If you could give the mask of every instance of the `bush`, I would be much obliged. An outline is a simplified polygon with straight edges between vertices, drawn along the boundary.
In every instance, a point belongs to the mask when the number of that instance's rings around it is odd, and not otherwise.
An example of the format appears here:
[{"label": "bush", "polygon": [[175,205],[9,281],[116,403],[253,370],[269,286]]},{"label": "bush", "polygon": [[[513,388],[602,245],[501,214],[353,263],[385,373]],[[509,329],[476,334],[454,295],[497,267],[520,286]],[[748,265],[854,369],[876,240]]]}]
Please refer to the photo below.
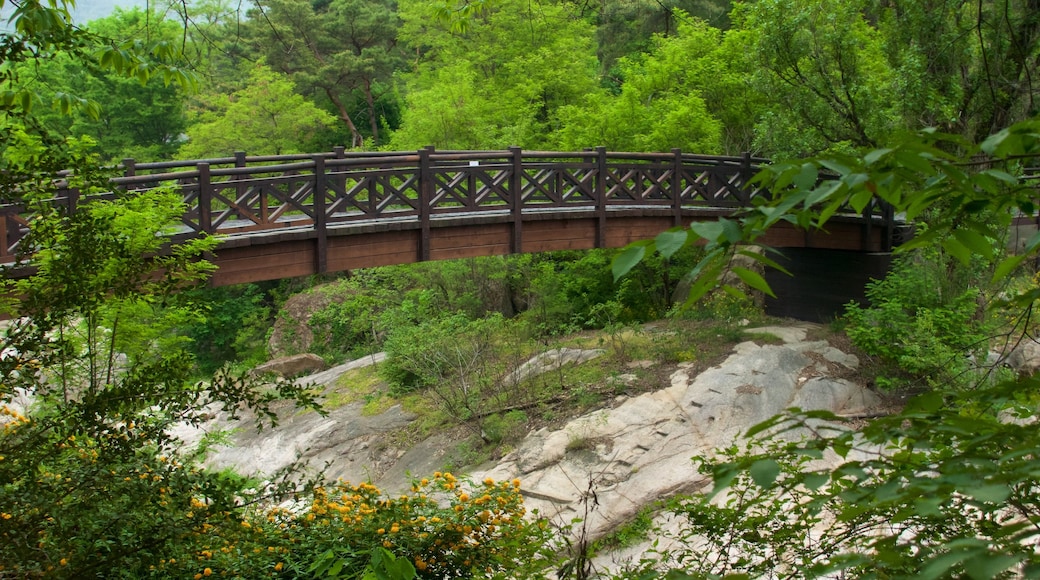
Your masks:
[{"label": "bush", "polygon": [[281,576],[356,579],[367,578],[373,568],[394,568],[398,573],[390,578],[479,578],[501,576],[523,578],[539,576],[550,564],[553,542],[545,522],[527,520],[518,481],[498,482],[489,479],[477,485],[464,484],[449,473],[437,473],[432,478],[415,482],[410,493],[390,497],[371,484],[340,482],[328,488],[319,487],[310,495],[286,506],[252,509],[244,519],[229,518],[210,526],[205,533],[188,537],[177,557],[156,561],[155,576],[188,578],[212,575],[251,578]]},{"label": "bush", "polygon": [[854,344],[891,367],[895,377],[878,377],[879,386],[894,387],[923,382],[934,384],[958,380],[968,368],[969,356],[986,352],[988,327],[979,313],[979,290],[974,288],[945,288],[947,281],[940,266],[918,255],[906,257],[897,262],[886,279],[869,283],[866,293],[871,305],[866,308],[851,303],[846,309],[847,333]]}]

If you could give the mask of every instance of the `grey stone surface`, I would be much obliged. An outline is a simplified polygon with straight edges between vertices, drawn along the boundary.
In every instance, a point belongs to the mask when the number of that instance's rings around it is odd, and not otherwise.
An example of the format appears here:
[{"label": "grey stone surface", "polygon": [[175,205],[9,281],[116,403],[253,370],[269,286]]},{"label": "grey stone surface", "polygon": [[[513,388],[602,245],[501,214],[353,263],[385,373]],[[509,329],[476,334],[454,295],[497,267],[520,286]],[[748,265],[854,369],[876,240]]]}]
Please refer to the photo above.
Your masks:
[{"label": "grey stone surface", "polygon": [[263,375],[269,373],[273,373],[283,377],[291,378],[305,374],[311,374],[325,369],[326,365],[323,359],[315,354],[305,353],[278,358],[264,363],[254,368],[252,372],[257,375]]},{"label": "grey stone surface", "polygon": [[670,387],[622,401],[616,408],[601,410],[573,420],[560,429],[536,431],[500,463],[473,474],[474,479],[489,477],[497,479],[520,478],[529,508],[565,523],[585,515],[584,499],[594,492],[598,505],[586,519],[585,528],[594,539],[633,517],[643,506],[677,493],[697,491],[709,483],[698,471],[692,457],[710,455],[713,451],[739,441],[748,428],[788,408],[827,409],[839,414],[861,413],[880,403],[875,394],[848,381],[827,376],[831,371],[853,369],[858,361],[824,342],[806,342],[807,327],[755,329],[782,337],[784,344],[761,346],[751,342],[740,343],[725,362],[694,377],[687,365],[673,373]]},{"label": "grey stone surface", "polygon": [[[469,474],[473,480],[520,478],[528,509],[567,525],[576,517],[585,517],[585,502],[594,496],[598,504],[587,517],[586,529],[594,539],[632,518],[643,507],[673,494],[698,491],[709,484],[692,459],[740,441],[748,428],[788,408],[825,409],[840,415],[870,412],[880,402],[874,393],[841,377],[859,364],[856,358],[821,341],[807,341],[811,326],[801,324],[791,327],[764,327],[751,332],[777,335],[784,344],[740,343],[722,364],[696,374],[692,364],[679,365],[665,388],[638,396],[614,399],[614,405],[574,419],[557,429],[544,428],[531,433],[508,455]],[[230,466],[249,473],[270,473],[299,458],[314,470],[325,467],[328,478],[371,480],[392,493],[406,488],[412,477],[421,477],[446,467],[452,447],[450,439],[441,434],[400,452],[384,438],[387,432],[407,424],[413,418],[397,406],[374,418],[362,415],[360,402],[336,408],[324,419],[314,413],[293,413],[287,410],[280,427],[257,434],[244,428],[231,435],[232,446],[216,449],[207,462],[214,467]],[[531,359],[523,372],[539,372],[599,355],[595,352],[559,349]],[[377,355],[299,380],[332,387],[341,372],[382,359]],[[211,426],[229,426],[217,417]]]}]

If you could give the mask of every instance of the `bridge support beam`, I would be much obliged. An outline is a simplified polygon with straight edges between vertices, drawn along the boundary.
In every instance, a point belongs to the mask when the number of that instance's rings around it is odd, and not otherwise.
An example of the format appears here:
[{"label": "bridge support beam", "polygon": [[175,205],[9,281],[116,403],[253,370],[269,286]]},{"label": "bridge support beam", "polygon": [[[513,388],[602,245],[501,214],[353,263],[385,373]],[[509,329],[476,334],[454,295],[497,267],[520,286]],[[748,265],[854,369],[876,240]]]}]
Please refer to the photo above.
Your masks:
[{"label": "bridge support beam", "polygon": [[829,322],[842,314],[847,303],[853,301],[866,305],[865,285],[873,279],[882,279],[888,271],[891,263],[891,253],[865,253],[852,251],[815,248],[781,248],[783,257],[776,260],[791,272],[793,277],[768,268],[764,276],[778,298],[766,297],[765,310],[769,315],[813,322]]}]

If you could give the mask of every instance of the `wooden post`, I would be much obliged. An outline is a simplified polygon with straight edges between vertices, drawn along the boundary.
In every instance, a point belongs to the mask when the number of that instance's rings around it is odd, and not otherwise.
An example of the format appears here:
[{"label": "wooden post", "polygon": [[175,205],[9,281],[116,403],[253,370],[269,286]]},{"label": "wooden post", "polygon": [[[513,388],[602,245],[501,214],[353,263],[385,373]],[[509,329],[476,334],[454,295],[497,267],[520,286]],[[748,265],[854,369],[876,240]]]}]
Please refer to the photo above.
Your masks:
[{"label": "wooden post", "polygon": [[870,201],[864,209],[862,213],[861,236],[861,244],[860,251],[867,252],[871,251],[870,246],[872,228],[873,208],[877,205],[878,201],[876,198]]},{"label": "wooden post", "polygon": [[210,177],[210,163],[197,163],[198,174],[199,172],[198,181],[199,192],[198,197],[199,219],[199,226],[200,232],[213,234],[213,229],[211,219],[212,196],[213,194]]},{"label": "wooden post", "polygon": [[132,158],[125,158],[121,161],[124,167],[124,177],[131,177],[135,175],[136,169],[136,161]]},{"label": "wooden post", "polygon": [[12,211],[10,206],[4,206],[2,210],[0,210],[0,245],[0,257],[6,258],[12,255],[10,251],[11,245],[10,241],[8,238],[8,224]]},{"label": "wooden post", "polygon": [[434,179],[432,167],[431,154],[434,149],[432,145],[419,150],[419,204],[420,234],[418,242],[417,257],[418,261],[426,261],[430,259],[430,219],[434,194]]},{"label": "wooden post", "polygon": [[671,190],[673,211],[673,226],[682,226],[682,195],[683,189],[682,185],[683,177],[683,171],[682,150],[679,148],[673,148],[672,152],[674,156],[672,172]]},{"label": "wooden post", "polygon": [[320,274],[327,272],[327,233],[326,210],[326,187],[325,164],[324,156],[316,155],[314,159],[314,180],[313,201],[314,225],[316,237],[316,272]]},{"label": "wooden post", "polygon": [[67,215],[71,216],[76,212],[78,205],[78,201],[80,196],[80,192],[78,188],[70,188],[66,190]]},{"label": "wooden post", "polygon": [[513,146],[508,148],[511,154],[512,167],[509,181],[512,227],[510,246],[510,253],[522,253],[522,239],[523,177],[523,166],[522,151],[520,147]]},{"label": "wooden post", "polygon": [[606,190],[607,166],[606,147],[600,146],[595,148],[597,153],[596,160],[597,165],[595,187],[596,205],[595,209],[596,223],[596,231],[595,248],[606,248],[606,199],[607,195]]}]

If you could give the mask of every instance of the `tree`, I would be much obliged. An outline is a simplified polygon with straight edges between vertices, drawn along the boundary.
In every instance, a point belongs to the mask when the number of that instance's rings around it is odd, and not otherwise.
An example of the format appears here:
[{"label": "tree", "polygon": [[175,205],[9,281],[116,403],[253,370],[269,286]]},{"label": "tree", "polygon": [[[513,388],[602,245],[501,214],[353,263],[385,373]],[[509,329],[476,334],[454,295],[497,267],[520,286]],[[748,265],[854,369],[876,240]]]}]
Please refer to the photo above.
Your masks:
[{"label": "tree", "polygon": [[[59,95],[72,95],[105,105],[95,110],[76,110],[67,115],[58,110],[40,111],[39,117],[55,131],[76,136],[88,135],[96,141],[98,150],[106,162],[133,156],[150,160],[170,159],[175,151],[187,123],[184,107],[184,96],[177,86],[164,83],[160,77],[153,77],[144,83],[114,72],[92,74],[89,63],[68,55],[61,55],[35,66],[35,73],[41,81],[41,95],[44,100],[52,100]],[[184,31],[177,23],[156,13],[146,14],[141,8],[125,11],[117,9],[111,16],[91,22],[88,30],[103,37],[128,39],[150,37],[176,43]]]},{"label": "tree", "polygon": [[[19,247],[22,266],[32,265],[31,276],[15,280],[4,269],[2,314],[17,319],[0,337],[0,554],[4,575],[23,577],[142,577],[180,551],[184,542],[215,525],[242,519],[242,482],[195,468],[170,434],[171,424],[198,421],[201,408],[211,403],[234,414],[249,410],[262,420],[274,417],[269,404],[286,397],[313,406],[314,401],[303,388],[284,383],[263,387],[245,378],[224,373],[211,383],[195,382],[192,357],[161,338],[183,314],[194,311],[177,292],[200,281],[212,267],[200,258],[216,241],[205,238],[169,245],[170,226],[185,211],[178,193],[158,191],[95,196],[110,184],[89,139],[71,139],[52,134],[32,113],[44,96],[24,65],[45,58],[70,58],[146,81],[153,76],[191,81],[183,70],[154,59],[176,56],[168,44],[132,43],[119,45],[71,25],[65,2],[48,6],[16,1],[9,28],[0,37],[5,63],[0,70],[0,199],[18,204],[33,226]],[[101,105],[67,93],[53,98],[61,111],[97,110]],[[54,199],[65,187],[79,191],[77,209]]]},{"label": "tree", "polygon": [[457,30],[438,16],[437,7],[423,2],[401,3],[402,28],[400,37],[420,55],[414,71],[403,76],[406,105],[400,129],[393,134],[392,146],[409,150],[431,144],[441,148],[504,148],[515,144],[534,149],[551,142],[549,137],[559,125],[561,107],[578,104],[597,87],[596,65],[590,25],[571,16],[563,6],[548,2],[525,3],[509,0],[495,4]]},{"label": "tree", "polygon": [[[914,578],[1040,576],[1040,562],[1030,540],[1040,519],[1036,449],[1040,444],[1040,426],[1035,422],[1036,378],[1004,379],[997,371],[984,371],[953,382],[938,382],[896,414],[875,420],[857,432],[837,424],[842,420],[828,413],[793,410],[749,430],[748,437],[758,437],[745,448],[717,458],[698,458],[715,481],[715,494],[728,489],[728,499],[714,504],[700,497],[678,503],[677,510],[685,519],[683,538],[703,538],[724,557],[703,560],[689,570],[695,577],[740,572],[754,576],[775,574],[802,577],[840,574]],[[859,155],[837,155],[771,165],[756,180],[775,193],[774,199],[738,219],[692,226],[693,235],[705,239],[707,255],[693,271],[699,276],[691,296],[701,296],[715,286],[733,254],[782,219],[809,229],[822,228],[843,207],[859,213],[875,195],[911,221],[927,217],[928,226],[899,250],[939,247],[965,266],[978,259],[993,264],[989,282],[1000,286],[1000,298],[993,300],[994,314],[1006,322],[1005,342],[1031,335],[1036,324],[1029,318],[1040,296],[1036,281],[1010,286],[1008,277],[1037,254],[1040,234],[1032,238],[1021,255],[1003,256],[998,242],[1012,215],[1036,212],[1034,185],[1021,174],[1021,161],[1040,155],[1040,120],[1031,120],[1000,131],[977,146],[955,136],[925,132]],[[621,275],[650,247],[667,255],[686,242],[690,233],[677,229],[625,251],[614,264]],[[733,269],[750,286],[769,291],[761,276]],[[808,463],[831,452],[840,459],[834,468],[824,468]]]},{"label": "tree", "polygon": [[256,0],[252,30],[258,52],[264,55],[271,66],[292,78],[300,90],[317,98],[327,99],[350,132],[352,147],[362,147],[365,138],[354,119],[358,112],[351,107],[354,91],[362,95],[364,115],[368,122],[369,137],[375,145],[381,144],[381,124],[383,116],[377,106],[382,94],[388,92],[390,77],[400,62],[396,46],[398,23],[394,3],[389,0],[326,0],[313,3],[305,0]]},{"label": "tree", "polygon": [[[710,111],[701,89],[710,84],[726,85],[720,59],[721,31],[709,27],[701,21],[681,21],[677,36],[653,38],[653,48],[648,54],[622,58],[616,67],[622,80],[619,95],[613,96],[604,91],[590,94],[582,106],[563,107],[560,113],[562,126],[559,132],[561,148],[567,150],[602,145],[611,150],[628,151],[665,151],[675,148],[705,154],[721,153],[722,125]],[[717,87],[718,91],[725,92],[725,87]]]},{"label": "tree", "polygon": [[188,140],[179,151],[180,158],[200,158],[225,156],[240,150],[258,154],[283,154],[303,152],[321,131],[327,130],[335,122],[332,117],[294,92],[293,83],[260,63],[252,68],[247,86],[226,98],[214,97],[208,102],[209,108],[200,115],[200,121],[187,129]]},{"label": "tree", "polygon": [[1036,18],[1040,5],[1036,0],[1001,0],[982,4],[957,0],[935,0],[914,2],[880,3],[868,12],[884,36],[886,54],[898,76],[898,102],[905,123],[912,127],[933,126],[977,142],[1015,122],[1030,118],[1038,112],[1036,98],[1040,48],[1040,25]]}]

